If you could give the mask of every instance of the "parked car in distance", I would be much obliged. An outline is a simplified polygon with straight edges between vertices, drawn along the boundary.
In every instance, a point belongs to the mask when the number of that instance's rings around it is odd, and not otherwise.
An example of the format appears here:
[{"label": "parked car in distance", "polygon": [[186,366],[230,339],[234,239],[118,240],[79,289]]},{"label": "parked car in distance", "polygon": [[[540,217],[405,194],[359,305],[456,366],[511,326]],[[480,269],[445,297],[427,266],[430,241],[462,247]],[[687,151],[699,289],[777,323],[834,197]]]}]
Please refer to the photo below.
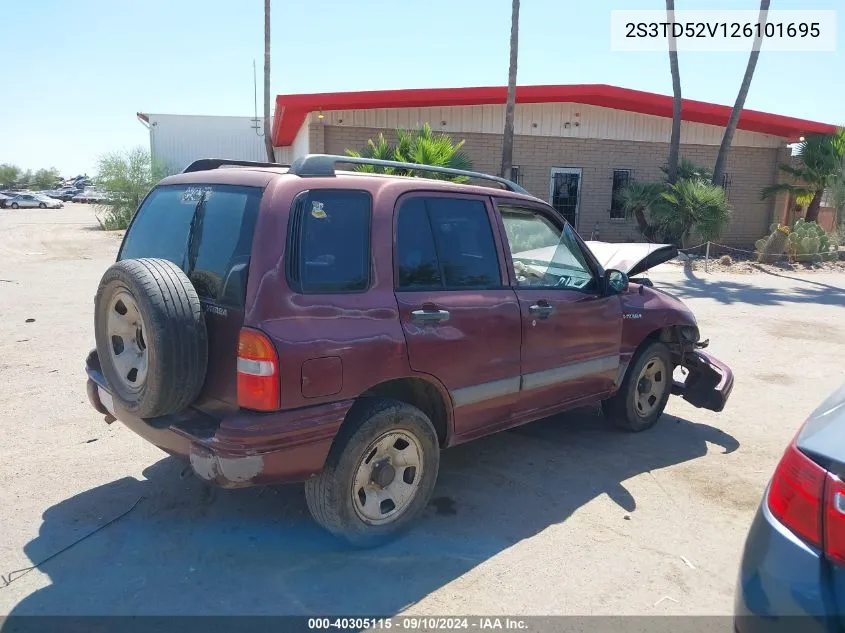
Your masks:
[{"label": "parked car in distance", "polygon": [[[605,415],[625,431],[642,432],[657,423],[672,393],[697,406],[721,412],[734,386],[731,369],[705,352],[694,316],[680,300],[629,277],[675,256],[678,250],[669,245],[616,245],[600,259],[553,207],[511,182],[484,174],[342,156],[310,155],[290,166],[205,159],[160,182],[143,201],[124,237],[117,260],[102,277],[95,299],[95,348],[86,359],[88,397],[109,422],[116,418],[153,444],[188,461],[195,475],[225,487],[304,481],[307,504],[317,523],[356,546],[371,546],[397,535],[425,509],[435,486],[441,449],[582,405],[601,402]],[[338,171],[335,165],[352,163],[442,173],[492,181],[501,189],[430,179]],[[678,366],[688,372],[683,380],[672,380]],[[626,262],[624,269],[612,269],[613,258]]]},{"label": "parked car in distance", "polygon": [[63,203],[59,200],[54,199],[40,194],[31,194],[27,193],[18,195],[7,201],[6,206],[13,209],[24,208],[59,208],[63,207]]},{"label": "parked car in distance", "polygon": [[67,190],[58,191],[54,197],[65,202],[72,201],[74,197],[83,192],[83,190],[79,189],[71,189]]},{"label": "parked car in distance", "polygon": [[87,189],[71,197],[72,202],[93,203],[98,203],[106,201],[108,197],[106,193],[95,189]]},{"label": "parked car in distance", "polygon": [[765,633],[793,630],[811,633],[841,630],[841,619],[845,611],[845,385],[822,403],[807,419],[787,448],[774,473],[748,534],[742,558],[736,590],[735,627],[739,633]]},{"label": "parked car in distance", "polygon": [[0,208],[6,208],[6,203],[11,200],[14,196],[3,194],[5,193],[0,193]]}]

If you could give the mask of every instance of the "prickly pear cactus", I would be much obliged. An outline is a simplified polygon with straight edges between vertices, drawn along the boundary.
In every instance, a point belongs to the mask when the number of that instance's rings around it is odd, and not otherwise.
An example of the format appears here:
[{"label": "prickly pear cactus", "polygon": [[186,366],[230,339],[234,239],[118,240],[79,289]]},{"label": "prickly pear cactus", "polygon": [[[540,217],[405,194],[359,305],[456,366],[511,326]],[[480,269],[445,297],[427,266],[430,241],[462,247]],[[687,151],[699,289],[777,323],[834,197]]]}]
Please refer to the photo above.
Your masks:
[{"label": "prickly pear cactus", "polygon": [[807,222],[803,219],[798,219],[795,223],[787,241],[787,252],[795,261],[806,262],[813,262],[826,261],[833,258],[838,257],[838,238],[832,239],[832,234],[828,235],[817,222]]}]

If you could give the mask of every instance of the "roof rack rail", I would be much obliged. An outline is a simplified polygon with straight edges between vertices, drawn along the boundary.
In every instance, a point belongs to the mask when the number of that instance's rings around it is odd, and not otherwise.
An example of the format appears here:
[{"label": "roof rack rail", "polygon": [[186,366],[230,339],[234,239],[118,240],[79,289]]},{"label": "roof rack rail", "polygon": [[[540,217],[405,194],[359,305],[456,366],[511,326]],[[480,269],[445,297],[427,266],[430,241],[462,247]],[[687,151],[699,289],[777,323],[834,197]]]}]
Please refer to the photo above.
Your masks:
[{"label": "roof rack rail", "polygon": [[378,167],[390,167],[402,169],[447,174],[491,181],[502,185],[506,190],[519,193],[528,194],[526,190],[515,183],[504,178],[483,173],[444,167],[369,158],[321,154],[310,154],[296,159],[290,168],[288,173],[303,177],[316,177],[335,176],[335,164],[340,163],[359,165],[370,165]]},{"label": "roof rack rail", "polygon": [[181,173],[187,173],[199,171],[216,169],[227,166],[256,167],[290,167],[290,165],[270,162],[251,161],[231,159],[208,158],[200,159],[194,161],[185,168]]}]

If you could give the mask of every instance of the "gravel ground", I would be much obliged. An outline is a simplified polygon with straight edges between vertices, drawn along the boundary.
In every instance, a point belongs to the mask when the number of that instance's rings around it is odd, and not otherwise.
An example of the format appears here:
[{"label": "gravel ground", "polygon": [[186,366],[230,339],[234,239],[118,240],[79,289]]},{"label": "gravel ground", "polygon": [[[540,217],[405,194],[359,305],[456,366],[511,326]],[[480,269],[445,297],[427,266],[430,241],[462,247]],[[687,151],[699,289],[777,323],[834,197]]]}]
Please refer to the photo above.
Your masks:
[{"label": "gravel ground", "polygon": [[402,540],[375,551],[350,552],[316,528],[308,517],[301,486],[227,491],[208,488],[192,477],[179,478],[184,467],[118,424],[108,425],[87,404],[82,363],[93,343],[92,302],[99,276],[114,259],[119,236],[98,231],[89,207],[71,204],[58,211],[0,211],[0,462],[0,571],[4,574],[40,561],[142,500],[130,514],[0,590],[0,614],[238,614],[242,613],[349,614],[730,614],[739,556],[746,532],[779,455],[806,415],[841,382],[845,335],[845,277],[840,273],[710,274],[663,265],[651,275],[657,286],[682,296],[696,313],[713,352],[733,367],[738,381],[726,411],[717,415],[673,398],[661,422],[650,432],[634,435],[614,431],[594,409],[582,409],[446,451],[434,502],[417,528]]},{"label": "gravel ground", "polygon": [[726,261],[718,257],[711,258],[708,263],[700,256],[690,260],[682,260],[678,258],[671,261],[670,265],[686,267],[698,273],[752,274],[754,273],[797,274],[803,275],[809,273],[845,273],[845,258],[834,261],[830,261],[815,263],[791,262],[786,260],[775,263],[758,263],[754,258],[731,258]]}]

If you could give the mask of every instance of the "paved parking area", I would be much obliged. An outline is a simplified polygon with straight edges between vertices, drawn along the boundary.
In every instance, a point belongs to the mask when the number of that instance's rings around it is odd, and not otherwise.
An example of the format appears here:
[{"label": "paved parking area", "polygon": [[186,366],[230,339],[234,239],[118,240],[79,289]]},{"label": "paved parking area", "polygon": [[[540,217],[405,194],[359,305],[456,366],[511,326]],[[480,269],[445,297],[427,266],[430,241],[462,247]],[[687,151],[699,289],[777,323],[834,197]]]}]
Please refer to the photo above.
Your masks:
[{"label": "paved parking area", "polygon": [[86,402],[83,360],[93,343],[93,297],[99,277],[115,256],[119,238],[96,230],[90,208],[72,204],[59,211],[0,211],[0,514],[0,574],[33,565],[142,500],[129,515],[0,590],[0,614],[341,613],[371,615],[405,612],[437,614],[730,614],[740,549],[763,489],[783,449],[806,415],[842,381],[842,359],[845,355],[845,277],[837,274],[789,275],[689,275],[670,265],[652,275],[657,286],[682,296],[696,314],[713,353],[733,366],[738,381],[726,411],[721,414],[698,410],[675,398],[655,429],[636,436],[615,431],[591,408],[552,418],[446,451],[433,505],[417,529],[398,542],[374,551],[348,551],[315,527],[308,516],[300,486],[229,491],[210,489],[191,477],[179,478],[183,467],[118,424],[107,426]]}]

